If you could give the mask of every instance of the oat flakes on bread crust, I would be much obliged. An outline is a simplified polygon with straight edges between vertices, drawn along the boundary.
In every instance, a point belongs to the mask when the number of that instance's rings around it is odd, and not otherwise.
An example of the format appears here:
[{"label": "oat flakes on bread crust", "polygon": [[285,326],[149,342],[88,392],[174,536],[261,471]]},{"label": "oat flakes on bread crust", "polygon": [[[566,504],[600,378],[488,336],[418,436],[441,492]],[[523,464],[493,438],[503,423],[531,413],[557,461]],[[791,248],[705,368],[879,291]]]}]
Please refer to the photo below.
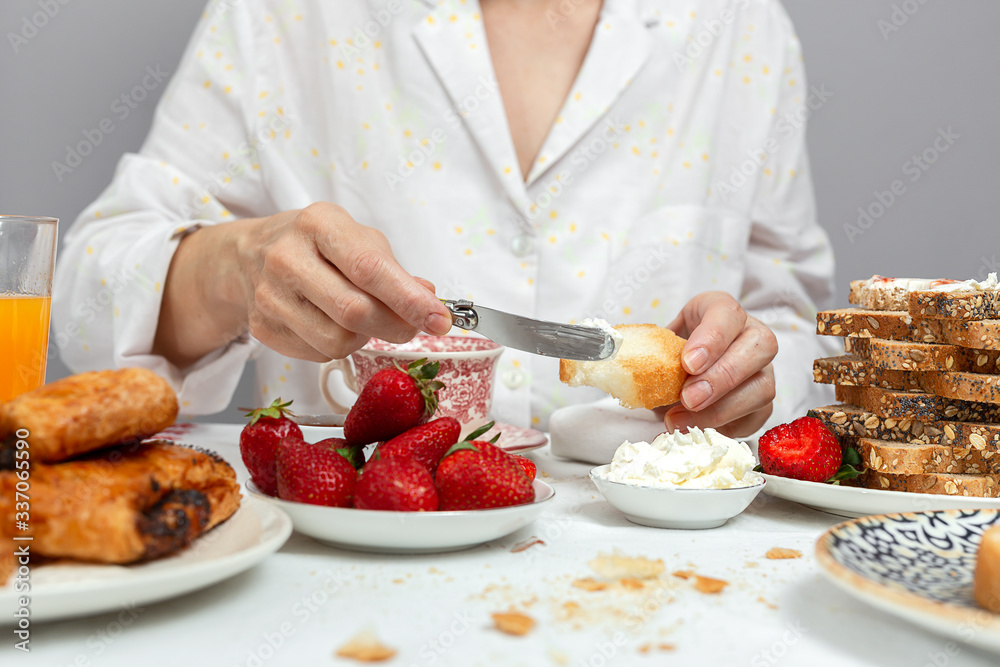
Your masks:
[{"label": "oat flakes on bread crust", "polygon": [[560,380],[571,386],[593,386],[615,397],[624,407],[651,409],[679,402],[681,388],[687,376],[681,365],[681,352],[686,341],[670,330],[653,324],[627,324],[614,326],[625,338],[615,358],[598,361],[560,361]]}]

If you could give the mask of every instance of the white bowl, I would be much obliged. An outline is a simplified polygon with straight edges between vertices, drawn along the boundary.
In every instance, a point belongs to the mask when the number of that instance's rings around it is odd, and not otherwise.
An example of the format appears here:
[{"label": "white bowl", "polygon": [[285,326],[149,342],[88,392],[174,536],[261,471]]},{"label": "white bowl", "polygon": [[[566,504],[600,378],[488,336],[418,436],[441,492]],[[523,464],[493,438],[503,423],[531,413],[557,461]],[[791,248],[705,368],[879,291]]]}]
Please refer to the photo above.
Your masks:
[{"label": "white bowl", "polygon": [[276,505],[290,516],[296,531],[333,546],[352,550],[385,553],[430,553],[460,550],[502,537],[523,527],[538,517],[555,494],[552,487],[537,478],[533,483],[535,494],[534,502],[516,506],[464,511],[406,512],[369,510],[320,506],[284,500],[263,494],[250,480],[246,485],[251,495]]},{"label": "white bowl", "polygon": [[754,486],[725,489],[704,489],[660,488],[615,482],[604,479],[602,475],[611,467],[607,464],[591,469],[590,478],[612,506],[623,512],[628,520],[641,525],[660,528],[685,529],[702,529],[719,527],[746,509],[765,486],[766,480]]}]

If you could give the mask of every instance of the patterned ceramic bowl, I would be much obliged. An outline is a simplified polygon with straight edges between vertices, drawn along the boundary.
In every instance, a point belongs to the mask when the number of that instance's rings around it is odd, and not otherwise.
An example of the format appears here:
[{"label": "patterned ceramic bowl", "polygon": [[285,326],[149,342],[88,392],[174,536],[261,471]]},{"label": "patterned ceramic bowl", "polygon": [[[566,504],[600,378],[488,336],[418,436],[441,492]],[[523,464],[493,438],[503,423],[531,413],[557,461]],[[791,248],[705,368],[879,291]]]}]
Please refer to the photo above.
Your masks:
[{"label": "patterned ceramic bowl", "polygon": [[439,362],[440,368],[437,378],[446,385],[438,393],[439,404],[436,417],[449,416],[458,420],[463,426],[463,433],[468,432],[486,423],[492,404],[495,370],[497,360],[505,348],[487,339],[464,336],[436,336],[420,335],[407,343],[396,344],[374,339],[347,359],[331,361],[323,365],[320,372],[320,390],[335,413],[345,414],[350,409],[336,400],[329,390],[329,375],[336,370],[342,371],[346,387],[356,394],[377,371],[396,362],[402,365],[421,358]]}]

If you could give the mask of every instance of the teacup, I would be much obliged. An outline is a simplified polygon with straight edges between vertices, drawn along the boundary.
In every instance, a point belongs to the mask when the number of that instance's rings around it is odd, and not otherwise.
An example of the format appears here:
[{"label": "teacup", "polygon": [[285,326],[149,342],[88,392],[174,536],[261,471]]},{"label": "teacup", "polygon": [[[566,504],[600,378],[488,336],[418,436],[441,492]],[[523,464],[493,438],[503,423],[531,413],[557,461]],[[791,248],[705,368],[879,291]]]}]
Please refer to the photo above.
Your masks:
[{"label": "teacup", "polygon": [[329,387],[329,376],[334,371],[342,371],[345,386],[354,393],[360,393],[361,389],[376,372],[397,362],[400,366],[425,357],[429,362],[440,362],[440,370],[435,378],[446,385],[438,393],[438,408],[434,418],[449,416],[455,418],[462,426],[463,435],[488,422],[492,402],[496,362],[506,348],[488,339],[463,336],[442,336],[418,335],[408,343],[395,344],[374,338],[362,348],[350,355],[350,359],[333,360],[321,366],[319,380],[321,394],[335,413],[346,414],[350,408],[341,404],[332,394]]}]

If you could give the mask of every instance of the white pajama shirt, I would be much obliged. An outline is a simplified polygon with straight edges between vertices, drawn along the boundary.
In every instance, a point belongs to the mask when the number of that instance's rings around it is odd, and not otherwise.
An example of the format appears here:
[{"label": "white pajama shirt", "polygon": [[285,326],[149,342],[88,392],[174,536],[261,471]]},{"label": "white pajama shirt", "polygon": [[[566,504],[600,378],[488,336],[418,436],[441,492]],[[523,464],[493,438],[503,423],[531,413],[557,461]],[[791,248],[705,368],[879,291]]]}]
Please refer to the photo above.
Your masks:
[{"label": "white pajama shirt", "polygon": [[[359,222],[382,229],[404,269],[433,281],[444,298],[468,298],[494,308],[566,323],[596,316],[613,322],[669,323],[692,296],[709,289],[728,292],[773,329],[781,346],[774,365],[778,390],[772,423],[800,415],[822,398],[811,382],[811,360],[828,353],[814,333],[814,312],[832,299],[833,258],[828,238],[817,222],[805,145],[805,118],[829,96],[821,87],[806,85],[798,40],[777,0],[605,0],[586,60],[526,180],[520,171],[493,71],[478,0],[263,0],[211,2],[157,110],[153,128],[140,153],[123,156],[111,186],[76,220],[60,254],[54,302],[54,337],[73,370],[143,365],[165,376],[178,391],[184,414],[209,414],[226,408],[247,362],[256,359],[257,403],[293,398],[300,413],[328,413],[317,388],[318,364],[283,357],[250,338],[233,341],[183,371],[151,352],[165,279],[180,230],[272,214],[324,200],[340,204]],[[494,412],[502,421],[544,427],[554,408],[598,399],[600,391],[560,385],[556,360],[508,349],[499,363]],[[555,40],[571,0],[548,15]]]}]

